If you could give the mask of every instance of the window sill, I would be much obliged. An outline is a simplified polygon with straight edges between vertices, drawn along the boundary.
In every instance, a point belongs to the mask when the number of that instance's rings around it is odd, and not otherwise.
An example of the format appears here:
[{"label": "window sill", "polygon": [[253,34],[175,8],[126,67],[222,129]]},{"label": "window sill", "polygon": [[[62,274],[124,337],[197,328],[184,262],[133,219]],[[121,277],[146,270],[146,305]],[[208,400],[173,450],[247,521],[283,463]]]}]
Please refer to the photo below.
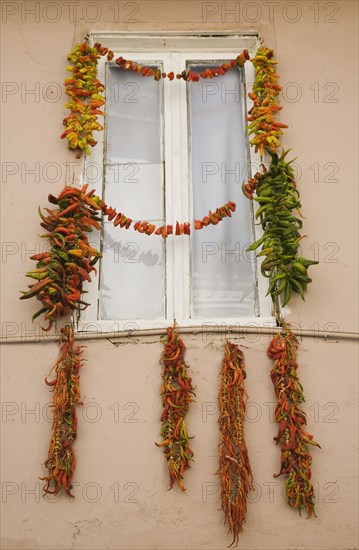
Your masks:
[{"label": "window sill", "polygon": [[[276,328],[276,321],[274,317],[248,317],[244,318],[192,319],[180,320],[176,322],[178,333],[208,334],[261,333],[272,332],[271,329]],[[122,336],[135,336],[137,337],[159,335],[165,335],[168,326],[172,325],[169,321],[161,320],[144,320],[126,321],[79,321],[76,328],[77,334],[86,338],[108,338]]]}]

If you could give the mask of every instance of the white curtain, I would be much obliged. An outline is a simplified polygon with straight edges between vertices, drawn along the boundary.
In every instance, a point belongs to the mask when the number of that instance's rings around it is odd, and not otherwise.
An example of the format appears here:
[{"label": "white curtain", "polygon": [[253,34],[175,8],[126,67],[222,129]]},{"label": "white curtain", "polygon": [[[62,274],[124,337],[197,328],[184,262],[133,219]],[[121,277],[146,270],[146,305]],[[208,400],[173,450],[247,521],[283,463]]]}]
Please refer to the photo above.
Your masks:
[{"label": "white curtain", "polygon": [[[152,78],[145,78],[131,71],[121,70],[115,66],[110,68],[107,89],[107,151],[105,155],[105,202],[134,220],[148,221],[158,226],[164,223],[163,199],[164,191],[160,120],[160,85]],[[164,316],[165,276],[165,244],[162,238],[157,236],[148,236],[134,231],[116,228],[110,222],[106,222],[103,235],[103,255],[101,270],[100,318],[113,320],[130,319],[145,319],[160,318]]]},{"label": "white curtain", "polygon": [[[216,79],[201,79],[197,84],[189,84],[192,181],[194,218],[201,219],[210,211],[230,200],[237,204],[237,209],[231,218],[226,218],[215,226],[209,226],[192,234],[192,308],[194,316],[254,316],[254,286],[253,267],[249,255],[245,251],[247,244],[252,242],[251,231],[250,203],[242,194],[241,185],[247,176],[247,161],[245,135],[245,118],[243,98],[243,89],[240,72],[236,69]],[[191,70],[202,72],[207,66],[192,66]]]}]

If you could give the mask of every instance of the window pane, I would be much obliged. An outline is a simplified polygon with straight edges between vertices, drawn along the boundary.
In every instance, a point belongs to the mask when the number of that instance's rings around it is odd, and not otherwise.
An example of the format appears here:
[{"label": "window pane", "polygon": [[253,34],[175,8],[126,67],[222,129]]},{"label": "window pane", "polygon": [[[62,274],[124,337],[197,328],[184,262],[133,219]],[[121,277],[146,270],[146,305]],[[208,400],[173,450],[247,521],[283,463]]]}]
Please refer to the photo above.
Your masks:
[{"label": "window pane", "polygon": [[106,222],[104,226],[104,246],[102,264],[100,318],[112,320],[152,319],[164,317],[164,243],[162,238],[158,236],[149,236],[132,231],[115,228],[112,223]]},{"label": "window pane", "polygon": [[[191,140],[191,166],[194,219],[201,219],[210,211],[232,199],[237,205],[237,209],[232,218],[226,218],[215,226],[209,226],[201,231],[194,231],[192,237],[192,311],[194,316],[254,316],[254,282],[253,267],[249,256],[245,252],[248,243],[252,242],[250,203],[242,194],[241,185],[246,178],[247,161],[245,131],[245,117],[243,97],[243,88],[240,71],[235,69],[223,76],[213,79],[200,80],[198,84],[188,84]],[[202,72],[210,65],[192,66],[191,70]]]},{"label": "window pane", "polygon": [[111,64],[109,70],[108,80],[107,117],[107,162],[116,163],[136,162],[143,163],[160,163],[162,160],[160,143],[161,139],[160,122],[160,93],[161,87],[153,77],[142,77],[142,75],[130,70],[123,70]]},{"label": "window pane", "polygon": [[[164,187],[161,139],[162,134],[161,121],[161,85],[152,78],[145,78],[131,71],[120,70],[117,66],[109,65],[109,93],[107,105],[107,148],[105,156],[105,184],[104,195],[106,203],[133,220],[133,224],[138,220],[151,222],[158,226],[164,224]],[[124,320],[160,318],[165,316],[165,241],[159,236],[149,236],[136,232],[131,228],[127,230],[114,227],[112,223],[105,223],[103,231],[103,257],[101,267],[100,319]]]},{"label": "window pane", "polygon": [[128,164],[119,164],[108,166],[106,172],[105,191],[106,203],[121,209],[121,211],[133,219],[150,221],[151,220],[162,220],[164,216],[163,181],[163,164],[144,164],[130,163]]}]

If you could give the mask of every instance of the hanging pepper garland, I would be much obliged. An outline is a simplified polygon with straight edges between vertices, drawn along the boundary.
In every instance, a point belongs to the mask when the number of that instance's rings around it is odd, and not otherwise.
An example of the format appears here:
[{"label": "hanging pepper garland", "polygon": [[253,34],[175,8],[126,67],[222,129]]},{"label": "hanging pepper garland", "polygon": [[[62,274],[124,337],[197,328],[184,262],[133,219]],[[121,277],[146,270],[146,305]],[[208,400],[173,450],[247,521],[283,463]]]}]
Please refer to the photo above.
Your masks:
[{"label": "hanging pepper garland", "polygon": [[59,356],[49,376],[55,371],[55,378],[51,380],[45,379],[46,384],[54,388],[52,435],[47,459],[45,464],[50,475],[40,479],[47,481],[44,487],[44,493],[57,495],[62,486],[71,497],[75,496],[71,492],[72,487],[71,483],[76,465],[76,461],[73,443],[77,436],[77,426],[76,405],[80,403],[79,370],[83,365],[81,358],[82,348],[74,345],[74,335],[72,326],[68,325],[61,329],[60,341],[61,345]]},{"label": "hanging pepper garland", "polygon": [[[172,225],[164,225],[157,228],[155,225],[145,221],[137,221],[133,226],[133,230],[149,235],[154,234],[166,238],[173,233],[178,236],[183,234],[190,235],[191,229],[191,224],[188,222],[182,223],[176,222],[175,233],[174,233]],[[209,211],[208,216],[206,216],[201,220],[194,220],[194,229],[199,230],[208,225],[216,225],[226,217],[231,217],[232,213],[236,210],[236,204],[229,200],[225,205],[218,207],[215,212]],[[119,213],[112,207],[108,207],[103,203],[102,209],[109,221],[113,221],[115,227],[119,225],[121,228],[130,229],[133,219],[127,217],[125,214]]]},{"label": "hanging pepper garland", "polygon": [[167,336],[164,342],[164,350],[162,356],[163,371],[162,378],[162,396],[163,410],[161,418],[162,424],[161,435],[163,439],[162,443],[156,445],[162,448],[167,461],[171,490],[176,480],[180,490],[185,490],[183,479],[185,469],[189,468],[193,453],[189,446],[189,438],[185,422],[185,417],[188,412],[194,391],[191,379],[188,374],[188,367],[184,361],[185,346],[183,341],[179,338],[175,328],[167,328]]},{"label": "hanging pepper garland", "polygon": [[91,272],[97,270],[94,266],[101,255],[96,249],[90,246],[87,235],[93,228],[100,229],[100,219],[98,215],[100,209],[98,197],[94,196],[93,191],[87,192],[87,184],[81,190],[73,187],[66,187],[57,198],[49,194],[49,201],[58,207],[54,209],[46,209],[48,216],[43,215],[39,208],[39,213],[42,220],[40,225],[48,232],[40,237],[47,238],[50,250],[30,257],[36,262],[36,270],[29,272],[25,275],[39,281],[29,286],[30,290],[22,293],[21,299],[36,297],[41,302],[43,307],[34,314],[33,320],[43,313],[49,324],[44,330],[49,331],[54,322],[63,317],[67,316],[73,311],[79,311],[90,305],[81,299],[83,292],[83,281],[91,282]]},{"label": "hanging pepper garland", "polygon": [[282,88],[278,83],[279,78],[274,66],[278,63],[273,58],[273,50],[264,47],[258,49],[256,56],[252,61],[255,69],[255,80],[252,91],[248,95],[254,103],[247,116],[249,134],[254,136],[250,143],[261,156],[267,153],[270,159],[270,165],[268,169],[261,163],[261,172],[257,172],[242,188],[246,197],[259,203],[255,218],[260,220],[264,235],[260,239],[249,246],[247,250],[256,250],[262,247],[256,257],[266,257],[261,265],[261,274],[269,279],[268,294],[270,294],[277,314],[277,320],[282,327],[282,331],[274,337],[268,349],[268,355],[275,360],[271,376],[278,402],[274,416],[279,425],[278,436],[274,439],[281,444],[281,469],[278,475],[287,474],[286,489],[287,502],[290,506],[298,508],[299,512],[304,508],[310,517],[314,512],[314,499],[313,486],[310,481],[312,460],[307,444],[319,446],[303,428],[306,423],[306,415],[298,406],[304,401],[303,390],[297,375],[296,353],[298,346],[298,341],[281,316],[277,301],[282,297],[282,307],[290,301],[293,291],[300,294],[303,300],[308,284],[312,281],[307,272],[309,266],[319,263],[299,256],[302,221],[292,213],[295,209],[302,218],[300,197],[291,164],[296,160],[286,161],[287,152],[278,153],[282,131],[288,125],[276,122],[275,116],[281,109],[276,99]]},{"label": "hanging pepper garland", "polygon": [[306,510],[308,517],[315,513],[314,508],[314,489],[311,480],[311,467],[312,459],[307,445],[320,446],[313,440],[313,436],[307,433],[303,428],[306,424],[306,416],[300,407],[304,400],[303,390],[298,378],[296,356],[298,345],[298,340],[288,326],[284,324],[281,333],[276,334],[268,347],[268,356],[275,361],[271,373],[271,379],[273,383],[277,400],[277,405],[275,411],[275,419],[279,426],[275,441],[281,445],[281,470],[275,477],[286,474],[286,498],[289,505],[293,508],[297,508],[300,514],[302,509]]},{"label": "hanging pepper garland", "polygon": [[292,214],[294,210],[300,213],[301,204],[299,193],[294,178],[291,162],[286,162],[285,157],[287,153],[283,152],[281,156],[268,150],[272,160],[269,170],[254,176],[256,183],[256,196],[251,197],[261,205],[254,217],[259,218],[263,231],[263,236],[258,240],[249,246],[247,250],[255,250],[262,247],[256,257],[265,257],[261,265],[261,274],[269,279],[268,293],[274,300],[277,296],[282,296],[282,307],[290,301],[293,292],[299,293],[303,300],[308,284],[312,281],[307,272],[309,266],[319,263],[299,256],[300,242],[303,238],[299,231],[302,227],[302,221]]},{"label": "hanging pepper garland", "polygon": [[219,448],[219,472],[220,477],[222,510],[224,511],[225,520],[233,537],[232,545],[238,543],[239,533],[243,531],[243,524],[246,518],[247,504],[247,497],[249,490],[253,488],[253,478],[244,433],[244,424],[246,408],[247,394],[244,383],[246,377],[244,355],[237,345],[228,341],[225,350],[225,356],[222,363],[220,388],[219,393],[219,425],[221,434]]},{"label": "hanging pepper garland", "polygon": [[255,68],[255,80],[252,91],[248,94],[254,103],[247,117],[249,134],[255,135],[249,143],[262,155],[267,152],[271,160],[268,170],[261,164],[262,173],[258,171],[242,188],[246,197],[259,203],[255,217],[260,220],[264,236],[249,246],[247,250],[260,250],[256,257],[266,257],[261,265],[261,274],[269,279],[268,293],[275,302],[281,295],[283,307],[291,300],[292,292],[299,293],[303,299],[308,285],[312,280],[307,273],[308,267],[318,263],[299,256],[300,241],[304,238],[299,231],[303,225],[301,220],[292,213],[296,210],[301,217],[301,207],[300,196],[294,177],[294,172],[291,165],[295,159],[288,162],[285,159],[288,152],[283,151],[280,157],[277,151],[280,145],[279,138],[286,125],[275,121],[276,113],[283,108],[277,104],[276,99],[282,88],[278,83],[279,77],[275,69],[277,61],[273,59],[273,50],[264,47],[259,49],[255,57],[252,61]]},{"label": "hanging pepper garland", "polygon": [[[206,68],[202,73],[188,70],[189,71],[184,70],[180,73],[176,73],[176,79],[182,79],[187,82],[197,82],[201,79],[214,78],[218,76],[222,76],[233,69],[235,67],[243,67],[246,60],[250,59],[249,53],[247,49],[245,49],[242,54],[239,54],[236,59],[212,68]],[[168,73],[163,72],[159,69],[154,70],[150,67],[140,65],[130,60],[126,60],[121,56],[114,61],[121,69],[134,71],[141,74],[145,77],[154,77],[154,79],[158,81],[162,78],[167,78],[171,81],[173,81],[175,77],[173,70]],[[94,46],[99,45],[97,42]]]},{"label": "hanging pepper garland", "polygon": [[65,93],[71,98],[64,106],[71,110],[70,115],[63,120],[63,124],[67,129],[61,134],[61,139],[67,138],[68,144],[68,148],[76,151],[76,158],[80,158],[85,150],[88,156],[90,152],[89,146],[95,146],[97,143],[93,136],[93,131],[99,131],[103,130],[103,126],[97,122],[97,115],[104,116],[104,112],[99,109],[106,103],[103,94],[104,86],[97,78],[97,64],[100,57],[106,55],[108,60],[112,59],[113,53],[97,44],[92,49],[85,40],[83,43],[76,45],[68,56],[68,60],[73,64],[66,67],[68,72],[73,72],[72,78],[65,78]]}]

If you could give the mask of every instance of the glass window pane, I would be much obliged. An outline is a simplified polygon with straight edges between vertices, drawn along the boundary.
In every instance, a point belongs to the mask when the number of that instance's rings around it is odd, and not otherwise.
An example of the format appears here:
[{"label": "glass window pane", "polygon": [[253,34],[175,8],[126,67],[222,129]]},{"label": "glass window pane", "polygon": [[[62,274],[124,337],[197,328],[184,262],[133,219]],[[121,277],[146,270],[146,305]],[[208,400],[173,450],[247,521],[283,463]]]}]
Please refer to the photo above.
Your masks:
[{"label": "glass window pane", "polygon": [[165,296],[164,287],[164,239],[159,236],[149,236],[133,231],[116,228],[108,221],[104,226],[104,246],[102,264],[100,304],[100,318],[111,320],[154,319],[164,317]]},{"label": "glass window pane", "polygon": [[[123,70],[110,64],[109,73],[109,90],[106,121],[107,143],[105,158],[105,184],[104,195],[106,203],[132,219],[134,224],[137,221],[149,221],[160,227],[164,222],[164,184],[162,154],[161,84],[152,78],[145,78],[132,71]],[[101,261],[100,319],[123,320],[161,318],[165,317],[165,241],[159,236],[149,236],[136,232],[131,228],[125,230],[106,222],[103,229],[103,257]]]},{"label": "glass window pane", "polygon": [[144,164],[130,163],[128,164],[117,164],[108,166],[106,171],[105,192],[105,199],[107,204],[115,206],[128,216],[135,220],[144,220],[148,221],[158,219],[162,220],[164,216],[163,173],[163,164]]},{"label": "glass window pane", "polygon": [[[200,80],[198,84],[188,85],[189,100],[191,144],[191,166],[194,219],[201,219],[210,211],[232,199],[237,205],[237,209],[232,218],[226,218],[215,226],[209,226],[201,231],[194,231],[192,237],[192,311],[194,316],[212,317],[217,316],[254,316],[254,285],[253,266],[245,250],[248,243],[252,242],[250,203],[242,194],[241,185],[246,178],[247,163],[243,93],[243,86],[240,72],[235,69],[223,76],[213,79]],[[191,70],[202,72],[210,65],[192,66]]]},{"label": "glass window pane", "polygon": [[153,77],[145,77],[133,71],[120,69],[116,64],[110,64],[108,81],[107,116],[107,162],[114,163],[139,162],[152,163],[158,163],[162,162],[160,142],[160,99],[161,87]]}]

